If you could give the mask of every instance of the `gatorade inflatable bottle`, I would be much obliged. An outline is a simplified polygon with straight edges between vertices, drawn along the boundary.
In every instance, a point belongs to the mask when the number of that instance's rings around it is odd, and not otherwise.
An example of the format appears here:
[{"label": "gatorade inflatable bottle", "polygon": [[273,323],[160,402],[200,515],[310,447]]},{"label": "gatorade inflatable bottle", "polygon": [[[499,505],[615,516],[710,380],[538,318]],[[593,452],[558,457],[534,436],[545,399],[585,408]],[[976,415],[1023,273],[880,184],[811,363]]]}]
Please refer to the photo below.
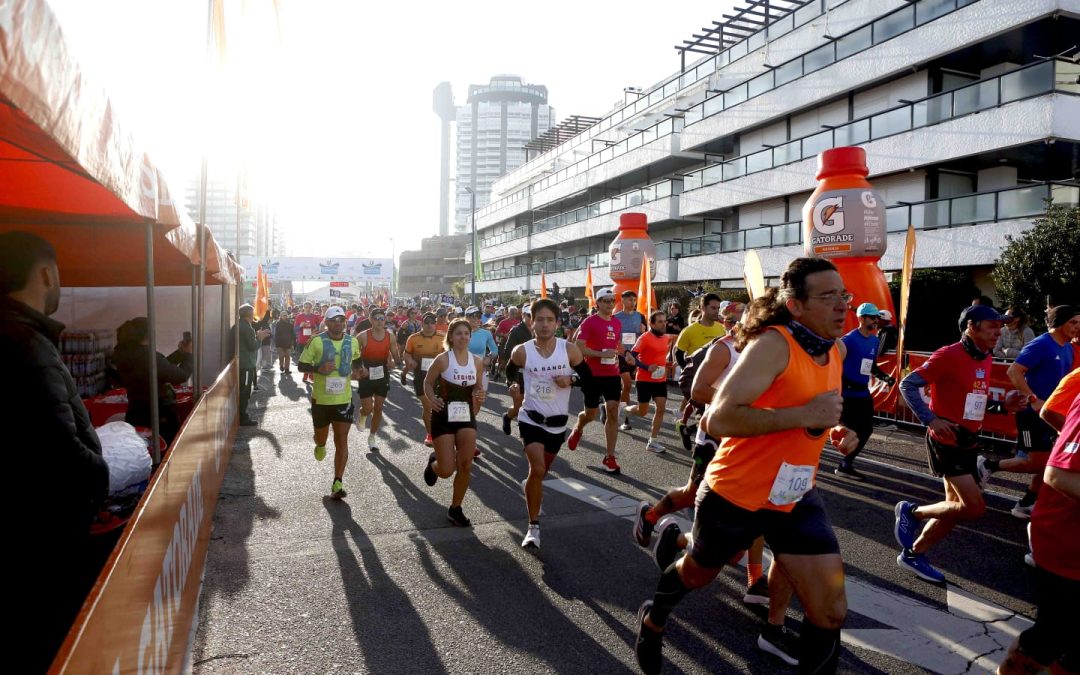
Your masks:
[{"label": "gatorade inflatable bottle", "polygon": [[[839,147],[823,151],[818,157],[817,187],[803,208],[804,254],[809,257],[827,258],[836,265],[849,292],[854,295],[851,309],[867,301],[897,316],[885,277],[877,263],[886,250],[887,243],[885,210],[882,198],[866,179],[868,172],[864,148],[859,147]],[[854,311],[849,311],[845,329],[850,330],[859,326]]]},{"label": "gatorade inflatable bottle", "polygon": [[[617,297],[627,290],[638,292],[643,257],[648,257],[652,262],[652,278],[656,273],[656,256],[655,245],[648,233],[647,217],[644,213],[621,213],[619,231],[609,248],[610,261],[609,274],[614,283],[613,289]],[[657,307],[654,290],[651,306]],[[621,310],[621,305],[617,302],[616,311]]]}]

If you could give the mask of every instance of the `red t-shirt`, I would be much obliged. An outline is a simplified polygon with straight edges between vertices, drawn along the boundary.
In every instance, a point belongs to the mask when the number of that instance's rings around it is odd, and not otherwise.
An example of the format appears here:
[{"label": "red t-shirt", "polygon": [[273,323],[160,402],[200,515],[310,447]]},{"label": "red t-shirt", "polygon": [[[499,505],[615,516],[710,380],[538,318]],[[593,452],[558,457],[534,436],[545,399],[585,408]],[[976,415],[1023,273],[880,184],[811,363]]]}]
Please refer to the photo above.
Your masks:
[{"label": "red t-shirt", "polygon": [[521,318],[515,319],[508,318],[503,320],[498,324],[497,331],[497,335],[507,335],[515,326],[521,322]]},{"label": "red t-shirt", "polygon": [[[667,358],[670,348],[670,336],[666,334],[657,336],[650,330],[640,336],[632,349],[639,357],[640,364],[649,366],[649,371],[642,368],[636,368],[636,380],[642,382],[666,382],[667,376],[666,368]],[[658,376],[653,375],[656,366],[663,367],[663,372]]]},{"label": "red t-shirt", "polygon": [[297,340],[299,345],[306,345],[312,336],[316,334],[321,323],[321,316],[313,313],[302,313],[297,316],[293,326],[298,329],[297,334]]},{"label": "red t-shirt", "polygon": [[[599,351],[618,348],[621,325],[614,317],[605,320],[598,315],[593,315],[586,319],[579,328],[576,340],[583,341],[589,349]],[[602,363],[600,357],[586,357],[585,360],[593,376],[600,377],[612,376],[619,377],[618,357],[614,357],[610,363]]]},{"label": "red t-shirt", "polygon": [[934,352],[928,360],[914,371],[922,376],[930,385],[930,410],[937,416],[960,425],[966,429],[977,433],[981,428],[988,400],[992,355],[978,361],[968,354],[960,342],[940,348]]},{"label": "red t-shirt", "polygon": [[[1080,502],[1065,495],[1044,483],[1040,489],[1031,518],[1031,532],[1033,555],[1038,566],[1054,574],[1073,580],[1080,580],[1080,537],[1075,536],[1080,532]],[[1080,472],[1080,395],[1071,402],[1064,425],[1046,465],[1070,472]]]}]

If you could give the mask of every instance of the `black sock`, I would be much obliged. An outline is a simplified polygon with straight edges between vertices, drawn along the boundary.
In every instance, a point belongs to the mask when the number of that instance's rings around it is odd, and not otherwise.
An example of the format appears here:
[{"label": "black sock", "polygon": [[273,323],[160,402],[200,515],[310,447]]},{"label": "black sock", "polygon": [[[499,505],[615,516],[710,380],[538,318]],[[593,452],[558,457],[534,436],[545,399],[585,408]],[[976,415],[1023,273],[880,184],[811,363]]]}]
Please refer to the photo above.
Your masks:
[{"label": "black sock", "polygon": [[1027,490],[1024,495],[1019,501],[1020,506],[1028,507],[1032,506],[1036,500],[1037,494],[1031,491],[1032,490]]},{"label": "black sock", "polygon": [[533,520],[529,522],[530,525],[534,525],[538,526],[540,524],[539,520]]},{"label": "black sock", "polygon": [[652,623],[659,627],[664,626],[670,613],[690,590],[682,582],[677,569],[677,563],[672,563],[661,576],[654,598],[653,606],[649,614]]},{"label": "black sock", "polygon": [[991,472],[996,472],[1000,471],[1000,460],[992,459],[987,459],[984,463],[985,468]]},{"label": "black sock", "polygon": [[819,627],[804,619],[800,628],[799,655],[799,673],[818,675],[836,672],[840,654],[841,629],[827,629]]}]

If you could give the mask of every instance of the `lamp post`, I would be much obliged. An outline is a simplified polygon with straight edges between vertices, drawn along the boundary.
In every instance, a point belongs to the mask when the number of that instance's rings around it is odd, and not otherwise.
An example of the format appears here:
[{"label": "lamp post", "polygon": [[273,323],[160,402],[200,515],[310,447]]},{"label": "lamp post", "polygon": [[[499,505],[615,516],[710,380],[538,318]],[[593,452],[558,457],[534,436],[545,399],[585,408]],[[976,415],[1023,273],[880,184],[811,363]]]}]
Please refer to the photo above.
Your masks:
[{"label": "lamp post", "polygon": [[472,263],[473,267],[471,275],[471,305],[476,306],[476,272],[478,251],[477,246],[475,218],[475,209],[476,197],[475,193],[470,186],[463,187],[470,196],[471,245],[472,253]]},{"label": "lamp post", "polygon": [[392,303],[396,290],[396,245],[393,237],[389,238],[392,248],[392,274],[390,282],[390,300]]}]

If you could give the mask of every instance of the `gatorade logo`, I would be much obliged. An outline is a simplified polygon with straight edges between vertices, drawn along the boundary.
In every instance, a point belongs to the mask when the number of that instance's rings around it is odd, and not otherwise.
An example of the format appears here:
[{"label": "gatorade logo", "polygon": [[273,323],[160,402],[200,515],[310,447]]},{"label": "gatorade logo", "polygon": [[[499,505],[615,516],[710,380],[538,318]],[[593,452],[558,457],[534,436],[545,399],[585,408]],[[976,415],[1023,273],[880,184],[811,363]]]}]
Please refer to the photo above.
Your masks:
[{"label": "gatorade logo", "polygon": [[826,235],[836,234],[844,229],[843,196],[822,198],[815,204],[812,214],[814,229]]}]

